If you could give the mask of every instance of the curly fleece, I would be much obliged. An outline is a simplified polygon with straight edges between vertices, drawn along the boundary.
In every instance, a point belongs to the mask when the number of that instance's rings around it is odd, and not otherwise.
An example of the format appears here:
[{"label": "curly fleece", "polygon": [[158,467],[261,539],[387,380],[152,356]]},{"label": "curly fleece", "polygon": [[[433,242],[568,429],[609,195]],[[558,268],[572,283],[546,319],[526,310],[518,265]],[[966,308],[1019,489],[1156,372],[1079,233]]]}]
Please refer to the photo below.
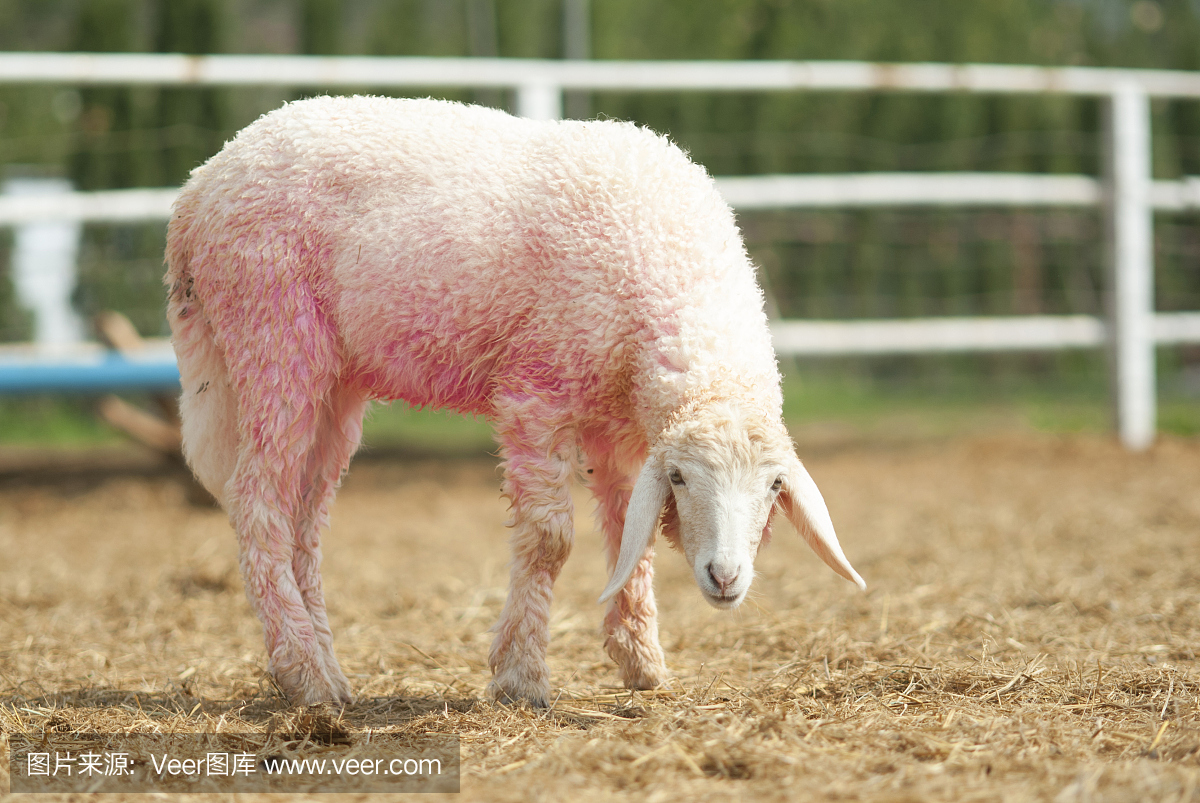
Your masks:
[{"label": "curly fleece", "polygon": [[[494,422],[505,463],[505,492],[513,506],[513,582],[492,653],[493,695],[544,702],[546,622],[552,584],[570,547],[572,508],[567,488],[581,449],[589,467],[612,565],[637,465],[681,410],[731,396],[766,420],[780,421],[779,378],[759,288],[731,211],[704,170],[665,138],[626,122],[525,121],[499,111],[439,101],[324,97],[291,103],[253,123],[193,175],[176,204],[168,235],[169,316],[182,377],[185,455],[201,480],[223,502],[238,533],[248,596],[264,626],[272,672],[298,702],[349,698],[349,687],[336,662],[320,587],[318,537],[337,483],[359,441],[365,403],[380,398],[486,416]],[[666,676],[655,630],[649,552],[606,616],[609,649],[629,685],[652,686]]]}]

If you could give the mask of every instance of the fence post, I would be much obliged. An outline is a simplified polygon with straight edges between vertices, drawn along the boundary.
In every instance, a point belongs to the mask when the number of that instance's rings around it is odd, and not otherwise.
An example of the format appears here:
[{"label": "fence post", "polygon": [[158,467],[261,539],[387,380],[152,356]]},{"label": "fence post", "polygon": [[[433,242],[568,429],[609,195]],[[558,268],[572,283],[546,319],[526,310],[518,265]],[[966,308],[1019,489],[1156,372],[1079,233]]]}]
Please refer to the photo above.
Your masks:
[{"label": "fence post", "polygon": [[[18,301],[34,313],[34,340],[40,348],[53,350],[72,346],[83,339],[84,324],[70,302],[76,283],[77,259],[83,227],[79,220],[25,222],[16,228],[13,252],[13,280]],[[55,178],[14,178],[6,181],[0,191],[11,196],[68,195],[73,189],[70,180]]]},{"label": "fence post", "polygon": [[1144,450],[1152,444],[1156,429],[1156,406],[1153,271],[1153,222],[1150,201],[1151,168],[1150,105],[1146,91],[1134,81],[1123,81],[1113,89],[1109,119],[1109,183],[1107,195],[1108,231],[1108,252],[1111,265],[1110,339],[1115,371],[1115,394],[1117,427],[1121,443],[1130,450]]},{"label": "fence post", "polygon": [[563,111],[562,88],[554,84],[538,82],[521,85],[517,89],[517,114],[522,117],[538,120],[554,120],[561,119]]}]

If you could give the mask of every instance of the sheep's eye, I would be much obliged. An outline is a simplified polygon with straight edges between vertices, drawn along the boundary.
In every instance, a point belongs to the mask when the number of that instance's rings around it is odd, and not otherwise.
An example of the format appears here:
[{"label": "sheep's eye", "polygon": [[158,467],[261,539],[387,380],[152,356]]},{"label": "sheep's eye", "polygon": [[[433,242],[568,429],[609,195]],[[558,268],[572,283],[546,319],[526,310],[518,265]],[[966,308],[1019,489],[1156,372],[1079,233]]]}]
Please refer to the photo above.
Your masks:
[{"label": "sheep's eye", "polygon": [[681,486],[685,485],[685,482],[680,471],[677,469],[672,469],[669,473],[669,480],[674,485]]},{"label": "sheep's eye", "polygon": [[782,477],[777,477],[774,481],[771,487],[771,491],[777,492],[781,490],[783,481]]}]

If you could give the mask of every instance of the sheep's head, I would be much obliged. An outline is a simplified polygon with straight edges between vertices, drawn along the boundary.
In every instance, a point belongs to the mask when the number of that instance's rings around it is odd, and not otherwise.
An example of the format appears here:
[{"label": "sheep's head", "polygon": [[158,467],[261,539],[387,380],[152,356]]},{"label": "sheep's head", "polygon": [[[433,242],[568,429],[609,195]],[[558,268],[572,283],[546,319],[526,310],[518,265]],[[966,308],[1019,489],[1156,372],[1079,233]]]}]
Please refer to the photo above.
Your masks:
[{"label": "sheep's head", "polygon": [[841,552],[826,506],[815,484],[796,456],[791,441],[782,424],[728,400],[697,407],[674,419],[655,444],[635,484],[628,509],[618,561],[601,601],[611,598],[624,586],[649,544],[660,521],[665,539],[684,553],[706,600],[716,608],[733,608],[742,602],[751,586],[757,552],[769,536],[774,513],[782,511],[821,558],[840,575],[865,588],[865,584]]}]

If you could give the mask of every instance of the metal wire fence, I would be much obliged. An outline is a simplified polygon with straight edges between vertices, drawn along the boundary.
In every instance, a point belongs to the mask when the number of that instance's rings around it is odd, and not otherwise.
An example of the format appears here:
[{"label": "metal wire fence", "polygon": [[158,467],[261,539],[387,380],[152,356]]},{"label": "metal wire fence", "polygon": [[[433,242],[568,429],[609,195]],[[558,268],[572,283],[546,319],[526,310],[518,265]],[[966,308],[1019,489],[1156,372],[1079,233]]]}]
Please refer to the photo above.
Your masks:
[{"label": "metal wire fence", "polygon": [[[743,177],[718,184],[740,214],[772,299],[777,347],[784,354],[859,354],[932,351],[1113,348],[1121,438],[1134,449],[1149,444],[1154,430],[1156,344],[1185,355],[1200,340],[1193,218],[1200,207],[1200,181],[1178,179],[1200,169],[1200,148],[1172,122],[1196,113],[1200,73],[993,65],[875,64],[848,62],[562,62],[509,59],[405,59],[63,54],[0,54],[0,79],[32,85],[86,87],[50,91],[52,112],[71,112],[70,92],[125,92],[120,103],[83,105],[77,133],[56,145],[89,185],[118,186],[104,179],[126,154],[158,154],[131,173],[134,186],[160,186],[189,159],[205,159],[234,116],[216,92],[285,92],[287,87],[320,86],[345,90],[369,85],[393,92],[512,96],[515,112],[540,119],[562,116],[564,92],[592,91],[594,110],[643,122],[670,134],[714,173]],[[96,207],[128,197],[95,196],[62,200],[91,206],[74,218],[87,221],[74,304],[84,314],[121,303],[146,334],[161,330],[157,257],[162,228],[93,225],[108,216]],[[221,126],[137,125],[139,96],[158,92],[158,106],[210,111]],[[824,113],[841,120],[886,117],[903,136],[892,142],[820,129]],[[952,131],[982,114],[1006,116],[1001,133],[920,139],[931,131]],[[718,130],[697,128],[696,121],[716,119]],[[823,177],[830,171],[868,171]]]}]

